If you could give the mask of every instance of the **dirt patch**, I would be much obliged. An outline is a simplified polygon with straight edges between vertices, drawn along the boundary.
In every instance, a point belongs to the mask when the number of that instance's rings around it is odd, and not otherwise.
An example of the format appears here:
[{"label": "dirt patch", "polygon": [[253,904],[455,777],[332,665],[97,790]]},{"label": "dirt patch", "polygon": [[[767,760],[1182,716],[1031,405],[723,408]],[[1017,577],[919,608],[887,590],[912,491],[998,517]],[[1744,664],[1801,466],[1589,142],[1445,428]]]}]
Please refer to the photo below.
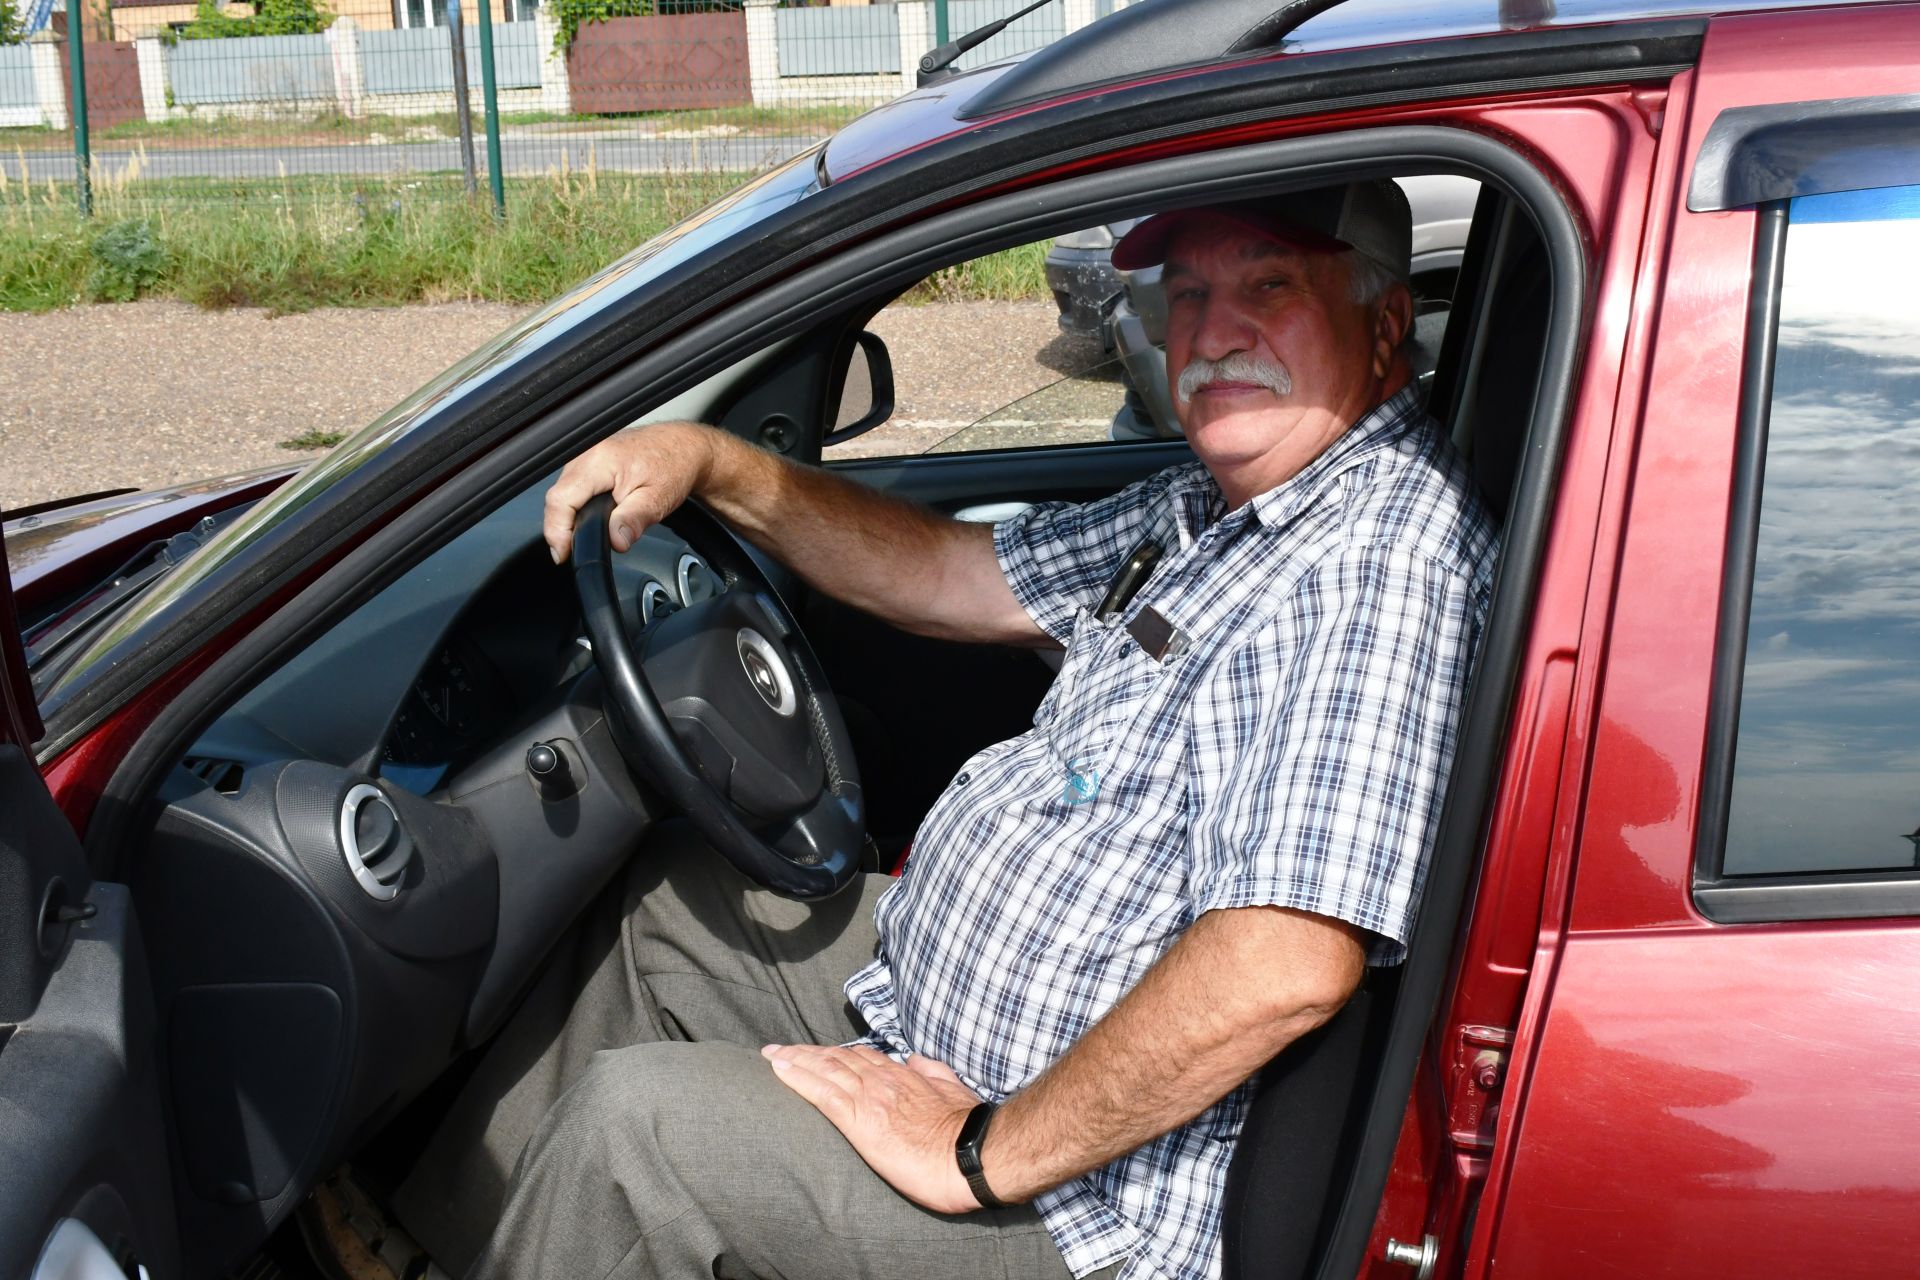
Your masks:
[{"label": "dirt patch", "polygon": [[[288,451],[281,442],[354,431],[527,312],[525,308],[491,304],[323,310],[274,318],[260,311],[205,312],[177,302],[90,306],[38,315],[0,313],[0,507],[11,508],[111,487],[153,487],[320,456],[321,451]],[[1098,361],[1097,345],[1060,334],[1051,302],[982,302],[888,308],[871,326],[888,344],[895,368],[898,403],[894,420],[848,447],[848,454],[921,453],[998,408]],[[1106,400],[1096,392],[1082,416],[1095,416]]]},{"label": "dirt patch", "polygon": [[0,467],[0,506],[12,507],[110,487],[153,487],[320,456],[279,448],[280,442],[311,432],[350,432],[364,425],[423,382],[522,315],[526,309],[489,304],[321,311],[271,318],[263,311],[206,312],[178,302],[87,306],[39,315],[0,314]]}]

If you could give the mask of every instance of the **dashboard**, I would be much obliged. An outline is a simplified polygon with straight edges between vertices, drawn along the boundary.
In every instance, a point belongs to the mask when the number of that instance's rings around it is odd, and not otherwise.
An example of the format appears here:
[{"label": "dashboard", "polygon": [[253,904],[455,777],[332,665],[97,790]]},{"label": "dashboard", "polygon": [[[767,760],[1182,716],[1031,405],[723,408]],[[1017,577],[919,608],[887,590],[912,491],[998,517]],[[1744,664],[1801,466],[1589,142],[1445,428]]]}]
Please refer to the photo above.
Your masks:
[{"label": "dashboard", "polygon": [[[360,769],[417,795],[430,795],[537,703],[592,665],[568,568],[554,566],[539,539],[542,485],[512,501],[385,589],[236,702],[203,733],[187,757],[205,765],[242,766],[297,756]],[[661,617],[720,591],[719,577],[677,537],[655,528],[616,561],[616,577],[630,633],[637,637]]]},{"label": "dashboard", "polygon": [[[500,1024],[559,937],[640,846],[658,806],[631,774],[608,719],[569,568],[553,565],[539,534],[544,483],[512,500],[363,603],[226,709],[200,736],[165,784],[131,885],[153,961],[153,987],[168,1024],[160,1038],[173,1093],[175,1180],[196,1270],[214,1274],[290,1213],[298,1195]],[[614,562],[620,604],[635,640],[669,614],[723,589],[716,574],[672,533],[654,529]],[[562,766],[562,785],[529,769],[531,748],[545,746]]]},{"label": "dashboard", "polygon": [[379,774],[418,794],[426,794],[439,784],[455,759],[471,755],[476,745],[507,726],[514,704],[507,678],[489,654],[470,636],[456,635],[431,657],[415,679],[394,720],[381,753]]},{"label": "dashboard", "polygon": [[[512,562],[465,609],[438,647],[418,670],[391,723],[379,757],[377,774],[416,794],[429,795],[452,772],[505,732],[519,713],[542,693],[577,677],[591,665],[591,652],[573,603],[569,575],[565,600],[549,599],[553,570],[542,549],[526,563]],[[718,594],[724,585],[700,557],[663,532],[629,552],[635,563],[626,567],[620,590],[630,633],[636,638],[675,611]],[[648,570],[664,566],[672,556],[672,572],[662,577]]]},{"label": "dashboard", "polygon": [[[392,720],[380,752],[377,774],[418,795],[430,794],[455,769],[508,729],[519,711],[542,692],[572,680],[592,664],[568,583],[565,600],[548,599],[553,571],[542,550],[529,564],[512,563],[471,602],[415,676]],[[724,585],[703,559],[658,530],[628,554],[635,561],[622,576],[621,593],[630,633],[637,637],[675,611],[718,594]],[[655,575],[671,558],[671,572]]]}]

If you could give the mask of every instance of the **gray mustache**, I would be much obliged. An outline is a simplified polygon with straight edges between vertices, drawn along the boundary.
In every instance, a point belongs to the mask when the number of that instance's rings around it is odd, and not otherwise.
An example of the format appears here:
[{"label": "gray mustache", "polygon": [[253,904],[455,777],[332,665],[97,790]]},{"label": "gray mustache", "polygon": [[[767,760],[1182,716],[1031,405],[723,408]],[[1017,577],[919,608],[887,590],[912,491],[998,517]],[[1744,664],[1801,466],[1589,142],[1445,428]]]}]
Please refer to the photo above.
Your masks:
[{"label": "gray mustache", "polygon": [[1292,386],[1290,374],[1284,365],[1275,360],[1245,352],[1235,352],[1218,361],[1194,356],[1183,369],[1177,383],[1176,393],[1180,401],[1187,402],[1197,391],[1215,382],[1242,382],[1260,384],[1281,397],[1289,394]]}]

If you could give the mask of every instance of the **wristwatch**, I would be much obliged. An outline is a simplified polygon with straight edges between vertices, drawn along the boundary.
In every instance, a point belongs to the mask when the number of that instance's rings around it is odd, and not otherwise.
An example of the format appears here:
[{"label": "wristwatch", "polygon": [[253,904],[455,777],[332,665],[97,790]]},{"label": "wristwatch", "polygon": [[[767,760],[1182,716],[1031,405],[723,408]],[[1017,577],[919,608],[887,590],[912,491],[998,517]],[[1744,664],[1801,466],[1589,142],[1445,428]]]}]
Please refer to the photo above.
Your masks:
[{"label": "wristwatch", "polygon": [[985,1178],[981,1161],[982,1148],[995,1108],[993,1104],[983,1102],[972,1109],[963,1123],[955,1144],[955,1154],[958,1167],[981,1206],[987,1210],[1010,1207],[994,1195]]}]

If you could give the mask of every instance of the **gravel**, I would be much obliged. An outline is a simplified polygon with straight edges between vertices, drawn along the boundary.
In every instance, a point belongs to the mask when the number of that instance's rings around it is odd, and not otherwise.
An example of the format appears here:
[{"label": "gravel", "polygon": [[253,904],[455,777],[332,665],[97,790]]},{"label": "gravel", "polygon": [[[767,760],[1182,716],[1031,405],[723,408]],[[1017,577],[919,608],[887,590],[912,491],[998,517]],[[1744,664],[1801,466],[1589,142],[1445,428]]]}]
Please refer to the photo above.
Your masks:
[{"label": "gravel", "polygon": [[1061,332],[1053,302],[972,302],[888,307],[868,327],[886,342],[894,368],[897,410],[887,423],[833,451],[832,456],[894,456],[1102,438],[1121,399],[1120,383],[1110,375],[1089,375],[1103,360],[1098,342]]},{"label": "gravel", "polygon": [[[497,304],[456,304],[388,309],[332,309],[276,317],[256,309],[210,312],[175,302],[86,306],[47,314],[0,314],[0,384],[10,392],[0,404],[0,507],[11,508],[116,486],[155,487],[319,456],[320,450],[288,450],[280,445],[306,433],[351,433],[527,311]],[[870,325],[888,344],[895,371],[897,406],[893,420],[846,447],[846,455],[922,453],[991,411],[1098,362],[1097,344],[1060,333],[1051,301],[955,303],[889,307]],[[1049,393],[991,423],[993,444],[1105,435],[1102,420],[1118,402],[1118,385],[1108,379]]]},{"label": "gravel", "polygon": [[278,444],[308,432],[350,432],[365,424],[424,381],[524,313],[524,308],[469,304],[389,309],[326,310],[276,317],[259,310],[205,311],[179,302],[87,306],[44,314],[0,314],[0,383],[10,392],[0,404],[0,506],[13,507],[106,488],[161,486],[320,456],[317,450],[289,451]]}]

